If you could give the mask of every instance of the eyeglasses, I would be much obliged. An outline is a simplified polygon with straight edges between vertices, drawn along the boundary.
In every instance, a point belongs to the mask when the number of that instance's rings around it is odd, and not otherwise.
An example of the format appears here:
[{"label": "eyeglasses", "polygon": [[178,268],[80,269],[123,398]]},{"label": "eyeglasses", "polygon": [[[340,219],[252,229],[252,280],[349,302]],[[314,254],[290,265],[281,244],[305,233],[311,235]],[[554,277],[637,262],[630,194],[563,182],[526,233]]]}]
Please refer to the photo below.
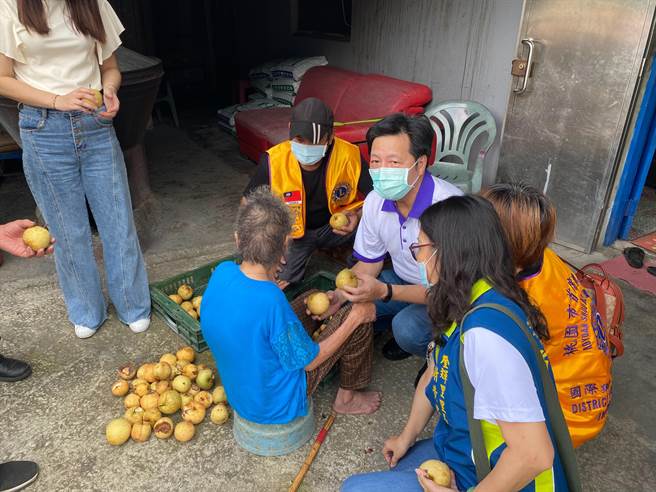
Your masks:
[{"label": "eyeglasses", "polygon": [[418,261],[416,254],[418,250],[424,247],[432,247],[435,245],[432,243],[417,243],[415,242],[410,245],[409,249],[414,260]]}]

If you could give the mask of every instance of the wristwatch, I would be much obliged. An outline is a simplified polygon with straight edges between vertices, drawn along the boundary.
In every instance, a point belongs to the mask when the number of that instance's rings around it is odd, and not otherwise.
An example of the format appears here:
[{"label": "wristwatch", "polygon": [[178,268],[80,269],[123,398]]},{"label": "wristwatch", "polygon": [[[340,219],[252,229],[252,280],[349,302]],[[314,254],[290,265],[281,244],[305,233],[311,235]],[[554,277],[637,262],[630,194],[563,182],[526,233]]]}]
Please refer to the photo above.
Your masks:
[{"label": "wristwatch", "polygon": [[393,293],[392,285],[390,283],[386,283],[387,291],[387,293],[382,299],[381,298],[382,302],[386,303],[390,301],[392,299]]}]

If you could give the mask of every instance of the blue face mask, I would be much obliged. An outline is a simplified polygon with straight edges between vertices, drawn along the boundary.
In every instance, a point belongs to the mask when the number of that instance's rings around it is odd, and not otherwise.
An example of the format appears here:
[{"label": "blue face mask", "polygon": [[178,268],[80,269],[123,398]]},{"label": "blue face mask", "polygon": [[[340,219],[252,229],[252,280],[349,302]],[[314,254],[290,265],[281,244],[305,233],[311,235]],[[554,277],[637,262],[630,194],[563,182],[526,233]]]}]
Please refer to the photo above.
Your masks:
[{"label": "blue face mask", "polygon": [[436,249],[431,256],[424,262],[417,262],[422,285],[427,289],[428,289],[434,285],[429,282],[426,264],[436,255]]},{"label": "blue face mask", "polygon": [[372,178],[374,190],[383,198],[389,200],[398,200],[404,197],[416,183],[419,177],[419,175],[412,184],[408,184],[408,177],[410,169],[416,166],[418,162],[418,158],[410,168],[396,168],[386,167],[375,169],[370,169],[369,171]]},{"label": "blue face mask", "polygon": [[321,160],[325,155],[327,149],[327,145],[314,145],[304,144],[291,140],[291,148],[292,152],[300,164],[304,166],[310,166],[315,164]]}]

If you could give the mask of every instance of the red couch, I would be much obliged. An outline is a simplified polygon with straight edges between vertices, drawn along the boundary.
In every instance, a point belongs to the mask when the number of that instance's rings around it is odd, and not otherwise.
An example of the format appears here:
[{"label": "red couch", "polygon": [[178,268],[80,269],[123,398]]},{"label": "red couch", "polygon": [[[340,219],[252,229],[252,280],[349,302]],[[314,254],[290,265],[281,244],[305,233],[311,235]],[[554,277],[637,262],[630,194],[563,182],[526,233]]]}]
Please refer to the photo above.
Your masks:
[{"label": "red couch", "polygon": [[[320,66],[308,70],[302,80],[295,103],[310,97],[319,98],[332,108],[336,122],[348,122],[379,118],[395,112],[404,112],[408,114],[422,113],[425,105],[432,100],[432,90],[425,85],[375,74],[363,74],[329,66]],[[237,136],[241,153],[257,163],[260,155],[274,145],[289,138],[288,125],[290,119],[291,109],[286,107],[238,112],[235,118]],[[335,127],[336,136],[360,146],[362,154],[368,159],[368,152],[366,148],[366,132],[372,124],[354,124]]]}]

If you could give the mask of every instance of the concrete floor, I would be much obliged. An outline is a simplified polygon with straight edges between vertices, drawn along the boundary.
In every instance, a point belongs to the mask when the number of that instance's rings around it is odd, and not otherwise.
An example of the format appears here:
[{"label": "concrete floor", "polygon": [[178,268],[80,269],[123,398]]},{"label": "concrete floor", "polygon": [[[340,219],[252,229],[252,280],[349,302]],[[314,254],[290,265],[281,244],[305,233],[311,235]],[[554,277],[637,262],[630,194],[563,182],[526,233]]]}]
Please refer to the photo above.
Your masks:
[{"label": "concrete floor", "polygon": [[[0,353],[31,361],[34,375],[21,383],[0,383],[0,460],[33,459],[41,465],[41,475],[30,491],[114,491],[147,489],[163,491],[217,489],[236,491],[284,491],[305,459],[310,443],[287,457],[263,458],[251,455],[234,445],[230,423],[220,428],[204,422],[198,429],[197,436],[188,444],[152,439],[144,444],[129,443],[116,449],[105,442],[104,423],[122,414],[122,405],[109,391],[117,367],[126,361],[145,362],[184,344],[156,317],[147,333],[135,336],[112,315],[97,335],[87,340],[77,340],[68,322],[50,258],[28,261],[9,258],[0,270]],[[239,156],[235,140],[203,122],[187,121],[185,132],[161,125],[147,135],[147,144],[155,201],[154,233],[149,236],[146,258],[152,282],[198,266],[232,252],[231,228],[235,207],[253,165]],[[656,360],[653,340],[654,298],[625,286],[626,312],[625,333],[626,353],[615,365],[615,392],[607,427],[598,439],[583,446],[577,453],[586,491],[656,491]],[[412,382],[421,362],[417,358],[391,364],[379,356],[383,339],[377,340],[373,387],[384,391],[384,404],[374,416],[339,417],[302,486],[305,491],[334,491],[349,474],[384,468],[380,449],[385,438],[401,429],[407,415],[413,391]],[[33,205],[21,176],[6,178],[0,187],[0,221],[32,215]],[[333,383],[322,389],[315,400],[317,428],[328,411],[337,386]],[[565,251],[577,263],[585,263],[586,256]],[[200,357],[203,362],[213,363],[207,351]]]}]

